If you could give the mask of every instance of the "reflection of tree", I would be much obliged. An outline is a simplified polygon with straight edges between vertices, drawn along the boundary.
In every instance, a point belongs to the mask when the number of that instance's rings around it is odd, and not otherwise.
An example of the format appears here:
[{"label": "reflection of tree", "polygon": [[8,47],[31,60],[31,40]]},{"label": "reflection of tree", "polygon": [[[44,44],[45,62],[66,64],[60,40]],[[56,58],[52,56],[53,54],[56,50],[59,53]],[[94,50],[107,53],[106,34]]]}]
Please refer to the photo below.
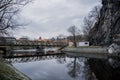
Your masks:
[{"label": "reflection of tree", "polygon": [[79,79],[86,80],[96,80],[94,75],[91,71],[88,64],[87,60],[84,58],[80,59],[82,58],[76,58],[75,56],[74,61],[71,61],[67,66],[69,71],[68,72],[68,73],[71,77],[79,80]]},{"label": "reflection of tree", "polygon": [[85,78],[85,80],[97,80],[94,74],[90,69],[88,61],[85,61],[84,64],[83,69],[84,69],[83,73]]},{"label": "reflection of tree", "polygon": [[79,72],[80,68],[81,65],[75,60],[79,59],[75,57],[74,60],[75,61],[73,61],[66,66],[69,68],[68,74],[72,77],[74,78],[77,77],[80,71]]},{"label": "reflection of tree", "polygon": [[66,63],[66,59],[64,55],[62,56],[56,57],[56,61],[61,64]]}]

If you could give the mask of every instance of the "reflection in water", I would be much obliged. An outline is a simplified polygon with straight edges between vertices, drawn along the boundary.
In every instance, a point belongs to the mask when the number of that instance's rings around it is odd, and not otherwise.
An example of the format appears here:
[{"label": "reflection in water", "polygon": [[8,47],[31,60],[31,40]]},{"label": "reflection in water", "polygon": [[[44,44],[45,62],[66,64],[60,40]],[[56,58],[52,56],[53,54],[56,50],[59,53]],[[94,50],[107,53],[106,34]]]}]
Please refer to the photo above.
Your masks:
[{"label": "reflection in water", "polygon": [[95,76],[91,71],[90,69],[86,58],[77,58],[75,57],[73,61],[71,61],[68,65],[67,63],[68,70],[69,68],[68,74],[72,77],[77,80],[81,80],[79,79],[82,78],[82,80],[97,80]]},{"label": "reflection in water", "polygon": [[44,60],[57,59],[59,61],[61,61],[63,57],[63,59],[65,59],[65,55],[63,54],[64,55],[60,54],[62,55],[51,55],[45,56],[47,55],[43,56],[36,56],[32,57],[34,56],[25,57],[21,57],[13,58],[14,57],[10,58],[5,58],[8,62],[13,63],[19,63],[28,62],[39,61]]},{"label": "reflection in water", "polygon": [[65,55],[64,57],[60,57],[56,58],[56,61],[61,64],[67,63],[66,62],[66,60]]},{"label": "reflection in water", "polygon": [[79,71],[81,65],[77,63],[79,62],[76,62],[76,58],[75,56],[74,61],[71,61],[67,66],[69,70],[68,74],[72,77],[74,78],[78,76],[78,74],[77,74]]},{"label": "reflection in water", "polygon": [[5,59],[8,60],[10,62],[12,62],[13,66],[22,72],[27,75],[34,80],[96,80],[95,76],[93,74],[90,69],[86,58],[81,58],[81,57],[79,58],[75,57],[71,58],[67,56],[60,54],[62,55],[54,55],[44,56],[28,57],[17,58]]}]

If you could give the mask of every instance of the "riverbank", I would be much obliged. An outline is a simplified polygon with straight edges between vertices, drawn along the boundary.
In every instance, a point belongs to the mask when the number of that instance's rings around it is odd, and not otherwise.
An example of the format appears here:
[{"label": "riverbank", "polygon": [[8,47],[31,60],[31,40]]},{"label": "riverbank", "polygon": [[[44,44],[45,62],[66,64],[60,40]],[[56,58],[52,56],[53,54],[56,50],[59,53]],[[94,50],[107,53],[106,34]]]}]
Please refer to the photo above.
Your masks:
[{"label": "riverbank", "polygon": [[9,63],[8,63],[5,61],[1,59],[0,60],[0,80],[32,80],[25,75],[16,69]]},{"label": "riverbank", "polygon": [[73,48],[68,47],[63,49],[62,51],[66,53],[67,55],[74,56],[82,57],[95,58],[102,58],[107,59],[110,55],[108,52],[108,48],[107,47],[95,46],[88,46],[90,47],[86,46],[88,47],[75,47],[77,48],[71,47]]}]

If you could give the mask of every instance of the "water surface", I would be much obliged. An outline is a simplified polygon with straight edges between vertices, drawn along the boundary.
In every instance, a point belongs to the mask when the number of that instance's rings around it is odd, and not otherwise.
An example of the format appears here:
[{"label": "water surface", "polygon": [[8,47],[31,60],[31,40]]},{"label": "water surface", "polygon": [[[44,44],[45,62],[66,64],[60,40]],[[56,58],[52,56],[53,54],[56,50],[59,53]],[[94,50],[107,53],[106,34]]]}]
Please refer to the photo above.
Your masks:
[{"label": "water surface", "polygon": [[80,58],[69,57],[61,55],[62,56],[48,56],[38,57],[34,57],[18,58],[12,59],[10,60],[15,63],[11,63],[14,64],[12,65],[20,71],[25,74],[33,80],[89,80],[87,79],[91,80],[95,80],[95,76],[94,75],[91,71],[87,62],[87,59],[83,58],[80,57]]}]

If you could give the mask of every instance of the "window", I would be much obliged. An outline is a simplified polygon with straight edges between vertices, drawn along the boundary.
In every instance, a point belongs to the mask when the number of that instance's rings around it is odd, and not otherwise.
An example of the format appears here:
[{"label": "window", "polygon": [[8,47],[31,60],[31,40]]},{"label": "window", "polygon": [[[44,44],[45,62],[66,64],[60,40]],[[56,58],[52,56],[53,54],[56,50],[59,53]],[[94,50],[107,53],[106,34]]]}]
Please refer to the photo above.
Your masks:
[{"label": "window", "polygon": [[89,43],[85,42],[86,45]]}]

